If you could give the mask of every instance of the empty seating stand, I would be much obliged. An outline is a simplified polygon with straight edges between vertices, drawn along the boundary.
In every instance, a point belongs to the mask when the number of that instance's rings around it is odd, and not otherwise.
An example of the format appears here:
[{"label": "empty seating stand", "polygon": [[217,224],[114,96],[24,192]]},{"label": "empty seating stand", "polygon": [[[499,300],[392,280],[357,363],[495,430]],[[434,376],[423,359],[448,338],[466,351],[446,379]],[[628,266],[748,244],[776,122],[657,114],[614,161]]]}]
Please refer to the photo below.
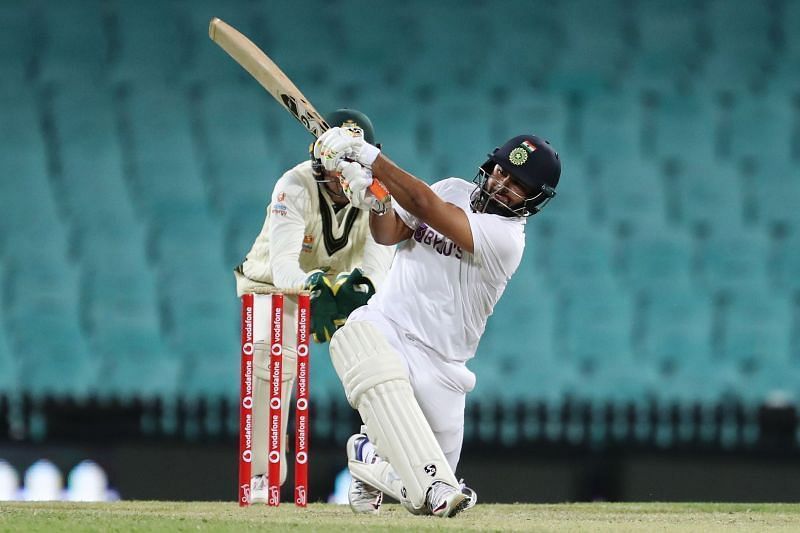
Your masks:
[{"label": "empty seating stand", "polygon": [[[239,310],[231,270],[242,259],[261,228],[271,189],[281,173],[308,157],[309,136],[255,81],[206,37],[209,18],[219,15],[261,44],[323,113],[339,107],[357,107],[372,117],[379,142],[391,158],[429,183],[452,175],[470,179],[492,149],[516,134],[533,133],[549,139],[562,156],[563,172],[556,198],[543,212],[527,220],[526,250],[519,269],[489,321],[476,358],[468,364],[479,377],[468,404],[487,425],[468,424],[467,437],[580,442],[635,438],[665,446],[696,441],[757,442],[757,409],[768,402],[798,402],[798,291],[800,287],[800,155],[797,92],[800,10],[795,2],[751,2],[747,0],[608,1],[406,2],[375,9],[365,0],[310,5],[316,15],[290,31],[267,2],[81,0],[62,5],[5,2],[0,8],[0,172],[0,395],[166,401],[189,404],[196,431],[236,431],[221,415],[200,422],[203,402],[236,402]],[[314,347],[313,388],[326,398],[317,411],[323,434],[336,434],[330,418],[344,398],[324,345]],[[736,407],[744,414],[744,431],[731,431]],[[339,36],[320,49],[319,35]]]}]

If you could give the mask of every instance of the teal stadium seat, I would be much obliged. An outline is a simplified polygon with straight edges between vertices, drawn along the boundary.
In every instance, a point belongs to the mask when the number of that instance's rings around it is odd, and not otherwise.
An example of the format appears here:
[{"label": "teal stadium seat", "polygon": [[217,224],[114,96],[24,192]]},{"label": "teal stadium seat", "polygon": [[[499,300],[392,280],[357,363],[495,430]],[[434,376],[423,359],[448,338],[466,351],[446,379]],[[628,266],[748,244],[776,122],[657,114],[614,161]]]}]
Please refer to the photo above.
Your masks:
[{"label": "teal stadium seat", "polygon": [[768,241],[765,236],[757,232],[732,228],[726,233],[712,234],[707,241],[701,244],[699,252],[699,286],[710,294],[723,295],[733,294],[745,287],[763,291],[768,285],[767,255]]},{"label": "teal stadium seat", "polygon": [[559,349],[582,377],[589,377],[610,368],[625,366],[633,363],[632,343],[633,303],[629,295],[619,291],[614,287],[601,285],[594,287],[585,286],[578,289],[562,291],[558,304],[558,316],[562,323],[563,344]]},{"label": "teal stadium seat", "polygon": [[[222,227],[202,204],[175,202],[163,224],[152,226],[151,237],[152,256],[163,275],[177,274],[202,257],[204,265],[211,261],[221,261],[222,247]],[[203,269],[202,263],[198,268]]]},{"label": "teal stadium seat", "polygon": [[[555,305],[554,296],[542,279],[526,271],[516,271],[488,322],[476,356],[468,365],[478,376],[486,366],[487,379],[493,380],[492,387],[481,392],[485,396],[494,396],[509,403],[517,399],[531,401],[551,401],[558,381],[557,377],[553,377],[553,384],[544,384],[545,378],[537,379],[543,370],[539,365],[551,370],[557,360],[554,343],[555,327]],[[539,385],[534,387],[528,376]]]},{"label": "teal stadium seat", "polygon": [[[18,389],[18,379],[17,362],[15,358],[9,337],[6,331],[5,309],[0,304],[0,397],[13,395]],[[0,262],[0,301],[5,300],[2,297],[4,292],[3,288],[5,281],[5,268],[2,262]]]},{"label": "teal stadium seat", "polygon": [[264,223],[269,192],[266,191],[263,198],[252,199],[249,203],[241,205],[236,211],[229,214],[224,222],[223,243],[223,262],[232,268],[241,263],[250,250]]},{"label": "teal stadium seat", "polygon": [[715,315],[712,299],[688,287],[674,287],[669,290],[650,292],[644,295],[637,313],[637,352],[652,370],[655,376],[668,379],[685,366],[691,366],[694,360],[710,359],[712,355],[712,335]]},{"label": "teal stadium seat", "polygon": [[658,93],[653,117],[654,149],[655,156],[664,160],[677,160],[688,163],[696,161],[714,161],[718,154],[718,145],[720,141],[719,125],[721,120],[714,94],[701,85],[688,91],[663,91]]},{"label": "teal stadium seat", "polygon": [[221,263],[219,256],[210,255],[195,263],[184,262],[173,265],[163,265],[159,270],[158,286],[164,312],[166,330],[171,347],[185,357],[191,357],[196,354],[222,356],[227,353],[236,352],[236,348],[239,324],[239,309],[230,268]]},{"label": "teal stadium seat", "polygon": [[710,232],[718,232],[729,226],[739,226],[743,219],[743,196],[741,184],[734,168],[723,163],[713,163],[702,159],[696,160],[685,159],[676,165],[674,174],[669,178],[666,193],[671,215],[677,219],[683,227],[696,235],[704,235]]},{"label": "teal stadium seat", "polygon": [[114,54],[109,72],[110,77],[116,81],[127,82],[149,80],[158,82],[166,80],[177,81],[185,51],[185,45],[180,21],[186,19],[178,8],[182,4],[178,2],[163,3],[157,0],[145,0],[134,5],[123,0],[110,3],[110,15],[114,23]]},{"label": "teal stadium seat", "polygon": [[98,385],[98,393],[101,398],[114,398],[126,401],[135,399],[152,400],[159,398],[174,398],[177,393],[181,375],[181,361],[164,343],[156,321],[150,316],[128,316],[121,314],[97,324],[93,337],[92,344],[100,359],[101,380]]},{"label": "teal stadium seat", "polygon": [[673,2],[650,1],[635,2],[631,6],[635,14],[635,28],[638,39],[638,46],[628,75],[633,85],[639,88],[649,90],[658,90],[671,85],[683,86],[691,83],[693,75],[700,65],[701,49],[701,20],[700,3],[695,0],[682,0]]},{"label": "teal stadium seat", "polygon": [[[415,69],[421,73],[436,73],[437,83],[443,87],[458,87],[462,90],[472,88],[480,83],[482,76],[476,73],[484,72],[491,67],[493,61],[501,61],[497,57],[504,57],[503,52],[506,48],[502,44],[498,44],[499,49],[495,48],[494,43],[499,43],[503,38],[497,39],[492,26],[486,23],[487,19],[493,18],[490,12],[477,3],[466,3],[449,0],[438,2],[423,2],[416,4],[415,36],[421,45],[421,53],[412,55]],[[518,61],[532,65],[536,64],[533,58],[517,55]],[[516,15],[524,17],[527,10],[532,10],[532,6],[520,7]],[[492,39],[493,45],[487,47],[484,39]],[[519,65],[521,73],[528,71]],[[509,19],[509,25],[514,24]]]},{"label": "teal stadium seat", "polygon": [[625,27],[630,15],[621,2],[615,1],[599,3],[580,0],[569,0],[550,7],[555,10],[556,18],[561,21],[569,21],[563,26],[564,46],[557,63],[546,79],[546,84],[555,89],[590,94],[595,91],[614,86],[620,82],[624,66],[629,59],[632,49],[625,34]]},{"label": "teal stadium seat", "polygon": [[38,316],[38,321],[30,320],[35,326],[18,326],[15,352],[19,365],[20,387],[22,392],[37,400],[47,397],[68,398],[82,401],[95,392],[99,377],[99,367],[78,327],[77,321],[65,319],[62,315]]},{"label": "teal stadium seat", "polygon": [[130,127],[130,142],[132,150],[133,185],[134,197],[138,206],[156,223],[160,223],[172,214],[176,201],[203,205],[207,202],[206,185],[201,178],[200,159],[191,129],[191,116],[187,100],[173,84],[150,81],[127,86],[121,99],[126,121]]},{"label": "teal stadium seat", "polygon": [[[566,288],[576,290],[581,287],[610,286],[614,284],[612,267],[614,248],[614,243],[610,233],[600,230],[579,229],[575,230],[566,227],[557,229],[549,237],[547,244],[537,252],[541,254],[547,282],[554,288]],[[528,250],[527,254],[538,253],[534,250]]]},{"label": "teal stadium seat", "polygon": [[629,295],[621,292],[612,286],[598,286],[593,288],[585,287],[575,290],[562,292],[557,316],[562,323],[559,335],[563,335],[562,347],[564,362],[570,366],[569,375],[568,394],[578,405],[587,407],[590,418],[589,433],[584,437],[596,443],[611,438],[625,439],[633,435],[637,429],[640,435],[646,427],[638,428],[631,426],[627,410],[632,408],[641,413],[646,407],[647,374],[636,363],[633,350],[633,302]]},{"label": "teal stadium seat", "polygon": [[3,331],[0,340],[0,397],[7,397],[16,393],[19,387],[18,378],[17,362],[14,357],[8,341]]},{"label": "teal stadium seat", "polygon": [[77,270],[60,257],[43,250],[38,254],[12,258],[8,265],[6,300],[7,325],[15,356],[19,366],[20,390],[34,398],[49,396],[85,398],[92,393],[97,382],[97,364],[88,347],[79,323],[79,299]]},{"label": "teal stadium seat", "polygon": [[757,86],[765,80],[765,74],[772,68],[775,58],[775,52],[771,35],[773,23],[772,11],[769,4],[744,0],[712,0],[707,7],[706,23],[709,25],[710,55],[705,62],[701,74],[702,83],[710,88],[724,90],[741,87]]},{"label": "teal stadium seat", "polygon": [[656,444],[662,446],[690,442],[710,443],[715,440],[719,424],[716,419],[716,407],[731,396],[732,384],[737,382],[732,372],[711,358],[699,356],[687,358],[683,365],[677,367],[674,372],[662,373],[652,384],[652,394],[657,404],[656,423]]},{"label": "teal stadium seat", "polygon": [[[476,35],[469,36],[474,42],[492,53],[485,70],[477,70],[472,73],[477,78],[485,76],[496,84],[501,85],[510,78],[517,81],[513,85],[544,87],[551,81],[550,75],[558,65],[563,49],[561,45],[565,40],[566,22],[570,19],[560,18],[558,6],[542,0],[508,0],[498,3],[470,3],[483,8],[483,12],[472,15],[479,18],[482,27]],[[523,40],[509,37],[525,35]],[[456,9],[460,9],[464,2],[459,2]]]},{"label": "teal stadium seat", "polygon": [[690,287],[692,280],[692,253],[693,243],[690,237],[683,233],[661,231],[650,233],[640,233],[633,236],[623,244],[619,274],[627,290],[635,294],[658,295]]},{"label": "teal stadium seat", "polygon": [[770,78],[771,86],[788,88],[792,86],[800,74],[800,35],[796,30],[800,25],[800,4],[793,2],[787,2],[781,5],[781,11],[777,26],[783,47],[780,61],[776,62],[776,68]]},{"label": "teal stadium seat", "polygon": [[77,317],[77,308],[79,301],[78,270],[56,252],[45,249],[36,251],[32,250],[9,257],[7,264],[7,284],[5,294],[5,303],[10,319],[23,323],[34,315],[38,309],[48,312],[69,311]]},{"label": "teal stadium seat", "polygon": [[35,26],[33,17],[29,5],[22,3],[4,2],[0,7],[0,49],[7,51],[0,56],[0,77],[11,84],[22,84],[32,73],[33,62],[37,49],[34,43],[35,34],[32,30]]},{"label": "teal stadium seat", "polygon": [[97,81],[105,76],[107,69],[107,51],[109,47],[106,38],[104,15],[104,3],[100,0],[78,0],[80,1],[52,5],[40,11],[44,33],[43,48],[40,58],[41,64],[39,74],[41,80],[46,81],[61,82],[74,79]]},{"label": "teal stadium seat", "polygon": [[[345,79],[363,88],[359,96],[370,97],[388,90],[389,95],[403,98],[408,95],[403,84],[411,83],[418,68],[414,60],[425,52],[423,37],[421,34],[419,13],[399,4],[386,4],[380,9],[373,9],[374,5],[368,0],[344,0],[335,7],[335,11],[340,9],[348,13],[347,17],[334,17],[334,25],[341,30],[339,34],[343,45],[341,52],[351,59],[353,64],[338,65],[331,75],[341,74]],[[402,28],[404,38],[398,39],[390,38],[386,28]],[[371,107],[363,106],[372,119]],[[399,107],[405,112],[409,112],[410,108]],[[464,5],[467,10],[472,6]],[[359,69],[359,65],[368,67]]]},{"label": "teal stadium seat", "polygon": [[182,397],[191,401],[222,399],[228,400],[234,405],[238,403],[240,370],[234,349],[228,352],[215,355],[189,357],[183,360],[183,370],[179,382],[179,390]]},{"label": "teal stadium seat", "polygon": [[122,240],[114,245],[107,243],[96,248],[88,248],[82,260],[81,279],[81,298],[84,310],[84,321],[89,331],[94,331],[98,324],[121,317],[151,318],[157,322],[159,318],[159,301],[155,276],[144,256],[144,249],[141,242],[134,240]]},{"label": "teal stadium seat", "polygon": [[477,173],[477,167],[486,160],[485,155],[493,150],[500,143],[505,142],[492,136],[492,130],[496,117],[490,108],[484,105],[480,97],[459,99],[448,99],[440,103],[421,119],[423,127],[427,127],[431,137],[430,151],[427,157],[432,161],[441,165],[440,173],[446,172],[451,176],[460,176],[470,179]]},{"label": "teal stadium seat", "polygon": [[223,3],[216,0],[194,0],[190,3],[179,3],[175,6],[178,25],[185,36],[184,48],[172,52],[182,52],[179,74],[187,84],[199,83],[205,85],[212,85],[229,80],[245,80],[249,83],[255,83],[247,73],[220,48],[208,38],[209,21],[214,17],[218,17],[237,28],[243,33],[249,36],[269,54],[274,37],[270,24],[271,18],[265,18],[258,8],[259,2],[229,2]]},{"label": "teal stadium seat", "polygon": [[343,25],[339,22],[342,12],[331,4],[323,3],[314,6],[314,17],[303,17],[304,23],[292,26],[291,31],[287,31],[286,18],[275,16],[276,13],[295,13],[299,15],[296,4],[290,0],[276,0],[271,2],[257,4],[253,19],[259,24],[249,27],[243,24],[242,29],[247,29],[257,42],[263,45],[268,54],[316,106],[326,107],[326,85],[332,81],[332,74],[341,67],[337,64],[343,45],[342,39],[329,39],[326,46],[315,47],[313,54],[309,52],[308,43],[313,42],[322,35],[339,31],[338,35],[343,35]]},{"label": "teal stadium seat", "polygon": [[[221,213],[231,213],[250,203],[255,199],[268,200],[272,184],[288,169],[279,168],[276,152],[281,152],[280,132],[283,128],[300,126],[292,123],[289,116],[274,103],[267,101],[268,96],[255,82],[246,85],[220,84],[208,85],[203,94],[200,107],[207,145],[205,156],[211,184],[210,192],[213,204]],[[279,114],[265,112],[266,105]]]},{"label": "teal stadium seat", "polygon": [[619,164],[621,159],[634,159],[643,152],[642,142],[644,126],[641,96],[635,91],[603,92],[587,94],[582,107],[581,140],[580,152],[583,156],[602,163],[613,165],[616,170],[624,166]]},{"label": "teal stadium seat", "polygon": [[800,234],[796,233],[792,233],[789,237],[777,241],[769,258],[769,272],[773,283],[773,287],[782,293],[792,293],[797,294],[800,289]]},{"label": "teal stadium seat", "polygon": [[666,210],[667,205],[664,180],[659,168],[648,160],[632,158],[620,166],[618,162],[604,161],[600,167],[598,181],[599,196],[598,201],[601,205],[601,219],[619,233],[624,234],[640,231],[653,231],[664,227],[667,219]]},{"label": "teal stadium seat", "polygon": [[[795,94],[789,91],[778,90],[756,97],[740,89],[734,95],[734,105],[731,111],[729,128],[730,146],[723,147],[734,161],[746,163],[757,167],[773,161],[788,162],[792,155],[794,134],[797,117],[793,111]],[[763,176],[768,179],[772,176]]]},{"label": "teal stadium seat", "polygon": [[7,123],[15,126],[0,129],[0,165],[6,177],[0,181],[0,207],[4,215],[0,220],[0,241],[6,254],[23,254],[30,250],[44,246],[61,254],[66,254],[67,242],[65,229],[60,219],[48,179],[48,171],[44,139],[40,128],[37,104],[30,92],[12,85],[0,87],[0,112]]},{"label": "teal stadium seat", "polygon": [[[518,271],[511,281],[489,321],[475,358],[469,361],[468,366],[476,375],[476,388],[470,395],[470,401],[477,401],[489,414],[495,403],[501,407],[500,432],[503,441],[510,443],[518,438],[516,427],[521,424],[525,436],[532,439],[545,438],[556,439],[561,431],[559,411],[567,393],[571,378],[568,365],[558,357],[554,343],[555,327],[555,309],[554,296],[541,280],[524,271]],[[546,411],[549,422],[544,424],[535,414],[540,407]],[[524,413],[521,420],[516,405],[522,403]]]},{"label": "teal stadium seat", "polygon": [[769,161],[759,167],[757,172],[745,176],[743,188],[747,205],[751,206],[754,219],[762,228],[775,234],[786,233],[794,233],[800,230],[800,212],[797,208],[800,198],[800,165],[786,161]]},{"label": "teal stadium seat", "polygon": [[743,378],[762,372],[768,372],[772,369],[781,368],[789,363],[789,351],[793,323],[793,303],[792,298],[745,288],[740,288],[726,302],[722,312],[721,335],[721,349],[724,360],[738,371]]},{"label": "teal stadium seat", "polygon": [[744,290],[735,294],[724,308],[721,327],[722,363],[731,382],[730,386],[742,408],[745,423],[743,434],[745,441],[752,444],[758,437],[758,413],[760,408],[767,405],[784,406],[796,401],[800,379],[797,363],[792,357],[794,300],[790,297]]},{"label": "teal stadium seat", "polygon": [[326,343],[322,344],[311,342],[310,383],[310,387],[312,402],[315,397],[320,399],[316,403],[337,403],[341,405],[346,405],[346,398],[342,384],[331,361],[329,353],[329,344]]},{"label": "teal stadium seat", "polygon": [[59,199],[66,207],[66,211],[76,230],[77,245],[79,249],[94,240],[119,239],[140,227],[140,218],[134,209],[125,179],[123,153],[116,133],[115,112],[110,87],[104,84],[75,81],[60,83],[54,93],[52,106],[60,159],[60,169],[57,188]]}]

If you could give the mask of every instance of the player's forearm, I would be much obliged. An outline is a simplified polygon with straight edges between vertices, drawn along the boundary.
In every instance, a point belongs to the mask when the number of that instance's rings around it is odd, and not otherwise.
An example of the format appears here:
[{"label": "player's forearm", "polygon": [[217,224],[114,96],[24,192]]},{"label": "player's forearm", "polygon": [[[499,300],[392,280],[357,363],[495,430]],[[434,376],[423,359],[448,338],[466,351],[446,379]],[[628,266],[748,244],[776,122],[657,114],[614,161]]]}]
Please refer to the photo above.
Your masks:
[{"label": "player's forearm", "polygon": [[377,215],[371,211],[369,223],[371,235],[376,243],[386,246],[391,246],[400,242],[406,239],[410,236],[411,231],[396,214],[390,206],[388,210],[384,215]]},{"label": "player's forearm", "polygon": [[387,188],[395,201],[413,216],[424,220],[430,212],[431,206],[437,197],[427,184],[401,168],[381,153],[373,163],[372,168],[373,173]]}]

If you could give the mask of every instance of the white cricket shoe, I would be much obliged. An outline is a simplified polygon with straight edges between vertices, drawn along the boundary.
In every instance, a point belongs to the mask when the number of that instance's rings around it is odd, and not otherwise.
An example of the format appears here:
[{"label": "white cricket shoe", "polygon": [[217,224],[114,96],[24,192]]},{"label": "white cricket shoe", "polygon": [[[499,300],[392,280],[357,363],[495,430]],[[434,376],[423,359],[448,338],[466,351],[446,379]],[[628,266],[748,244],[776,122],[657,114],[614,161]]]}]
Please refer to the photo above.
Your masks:
[{"label": "white cricket shoe", "polygon": [[[350,506],[354,513],[361,514],[378,514],[383,500],[383,493],[379,490],[351,475],[351,482],[348,492],[348,497]],[[368,437],[362,433],[352,435],[348,440],[347,448],[348,461],[352,461],[365,462],[362,451],[364,446],[368,441]]]},{"label": "white cricket shoe", "polygon": [[459,488],[462,493],[467,497],[468,503],[464,506],[462,510],[466,510],[471,508],[475,506],[478,499],[476,491],[465,484],[462,478],[459,482]]},{"label": "white cricket shoe", "polygon": [[427,504],[431,514],[435,516],[444,518],[451,517],[470,507],[470,498],[458,488],[453,487],[441,481],[435,481],[429,488],[426,497]]},{"label": "white cricket shoe", "polygon": [[268,497],[267,476],[263,474],[261,475],[256,475],[251,478],[250,503],[267,503]]}]

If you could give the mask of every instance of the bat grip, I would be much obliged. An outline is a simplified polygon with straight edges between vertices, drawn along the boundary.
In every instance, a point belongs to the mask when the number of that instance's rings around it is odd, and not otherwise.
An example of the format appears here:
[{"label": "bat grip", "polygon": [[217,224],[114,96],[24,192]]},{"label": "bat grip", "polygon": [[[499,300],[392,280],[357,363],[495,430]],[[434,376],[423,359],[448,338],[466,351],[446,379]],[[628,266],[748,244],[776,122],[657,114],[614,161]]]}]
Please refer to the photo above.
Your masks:
[{"label": "bat grip", "polygon": [[374,177],[372,183],[369,187],[370,192],[380,201],[383,202],[388,198],[389,192],[383,184]]}]

